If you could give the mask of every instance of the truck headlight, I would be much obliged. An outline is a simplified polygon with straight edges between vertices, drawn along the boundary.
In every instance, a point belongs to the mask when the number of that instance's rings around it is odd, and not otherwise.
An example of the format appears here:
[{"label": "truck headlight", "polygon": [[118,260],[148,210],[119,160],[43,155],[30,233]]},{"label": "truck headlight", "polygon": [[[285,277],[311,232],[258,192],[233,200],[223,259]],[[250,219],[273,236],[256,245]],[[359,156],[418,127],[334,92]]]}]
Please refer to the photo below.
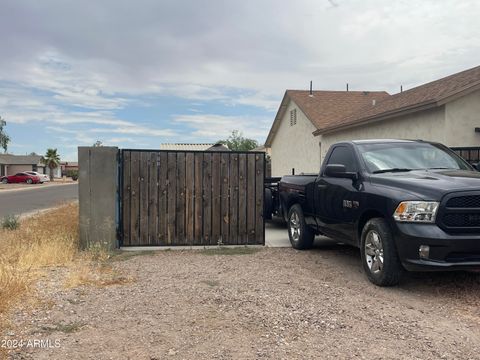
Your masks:
[{"label": "truck headlight", "polygon": [[439,204],[438,202],[422,201],[404,201],[399,204],[394,212],[393,216],[396,221],[403,222],[418,222],[431,223],[435,222],[435,219]]}]

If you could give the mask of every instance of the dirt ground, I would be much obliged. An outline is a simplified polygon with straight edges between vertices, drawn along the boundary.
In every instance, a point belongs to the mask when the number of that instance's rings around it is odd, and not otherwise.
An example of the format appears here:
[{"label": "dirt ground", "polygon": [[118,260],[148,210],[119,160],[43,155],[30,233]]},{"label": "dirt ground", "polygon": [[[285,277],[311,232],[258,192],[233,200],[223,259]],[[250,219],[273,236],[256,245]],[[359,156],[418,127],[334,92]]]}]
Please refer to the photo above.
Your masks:
[{"label": "dirt ground", "polygon": [[352,359],[480,359],[480,278],[477,274],[458,273],[410,274],[398,288],[379,288],[369,283],[362,272],[358,249],[326,243],[313,250],[302,252],[287,248],[265,248],[249,254],[214,254],[203,251],[167,251],[127,256],[121,261],[113,261],[113,267],[126,276],[133,276],[133,281],[125,284],[101,287],[89,286],[67,289],[61,285],[66,274],[63,268],[52,269],[38,290],[43,306],[33,310],[17,310],[12,319],[15,328],[5,337],[12,339],[45,339],[51,341],[51,348],[29,348],[9,354],[14,359],[306,359]]}]

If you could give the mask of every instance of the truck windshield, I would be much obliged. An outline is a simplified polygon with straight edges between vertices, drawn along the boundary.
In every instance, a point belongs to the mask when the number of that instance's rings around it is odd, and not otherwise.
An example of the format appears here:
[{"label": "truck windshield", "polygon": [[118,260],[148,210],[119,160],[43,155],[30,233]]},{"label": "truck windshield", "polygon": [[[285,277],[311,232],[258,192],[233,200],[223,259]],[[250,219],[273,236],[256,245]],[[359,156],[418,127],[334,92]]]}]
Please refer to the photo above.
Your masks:
[{"label": "truck windshield", "polygon": [[442,169],[473,170],[468,163],[451,151],[443,146],[429,143],[409,142],[398,142],[396,143],[378,143],[358,144],[358,147],[369,172],[372,173],[379,173],[393,171],[403,171],[433,169]]}]

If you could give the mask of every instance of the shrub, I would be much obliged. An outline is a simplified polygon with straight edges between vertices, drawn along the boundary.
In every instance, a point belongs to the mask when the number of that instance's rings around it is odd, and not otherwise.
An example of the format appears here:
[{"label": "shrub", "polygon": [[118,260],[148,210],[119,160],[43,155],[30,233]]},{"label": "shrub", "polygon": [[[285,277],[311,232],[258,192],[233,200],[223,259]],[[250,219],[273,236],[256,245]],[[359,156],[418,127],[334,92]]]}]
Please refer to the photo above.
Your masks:
[{"label": "shrub", "polygon": [[1,224],[3,229],[11,230],[15,230],[19,228],[20,224],[19,219],[19,217],[14,215],[8,215],[4,217]]},{"label": "shrub", "polygon": [[78,180],[78,170],[68,170],[67,173],[67,177],[71,177],[74,181]]}]

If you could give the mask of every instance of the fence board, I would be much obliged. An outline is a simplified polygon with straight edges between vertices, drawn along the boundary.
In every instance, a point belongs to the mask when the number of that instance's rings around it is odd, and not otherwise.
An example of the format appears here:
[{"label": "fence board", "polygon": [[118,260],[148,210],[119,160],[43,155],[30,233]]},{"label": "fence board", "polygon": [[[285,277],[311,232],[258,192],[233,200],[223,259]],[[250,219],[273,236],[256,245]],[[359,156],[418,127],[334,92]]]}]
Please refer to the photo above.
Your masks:
[{"label": "fence board", "polygon": [[229,217],[230,221],[229,236],[229,244],[238,244],[238,195],[239,191],[238,184],[238,154],[234,154],[230,156],[230,171],[229,169],[230,177],[230,196]]},{"label": "fence board", "polygon": [[221,182],[221,240],[223,244],[229,243],[229,178],[229,161],[230,155],[224,152],[221,156],[220,170]]},{"label": "fence board", "polygon": [[168,175],[168,181],[167,191],[168,195],[167,200],[168,204],[167,209],[167,242],[170,246],[175,242],[176,230],[176,200],[177,196],[176,192],[177,190],[176,157],[177,154],[174,152],[168,152],[168,163],[167,167]]},{"label": "fence board", "polygon": [[255,171],[255,229],[255,244],[263,244],[264,238],[264,219],[263,214],[264,192],[264,186],[265,156],[255,155],[256,168]]},{"label": "fence board", "polygon": [[141,243],[139,239],[140,225],[140,217],[139,208],[140,204],[139,197],[139,189],[140,167],[140,153],[132,152],[131,155],[131,213],[131,241],[132,245]]},{"label": "fence board", "polygon": [[177,153],[177,192],[176,215],[176,244],[186,244],[185,231],[185,193],[186,189],[185,178],[185,153]]},{"label": "fence board", "polygon": [[220,165],[221,157],[221,153],[214,153],[212,156],[212,230],[211,228],[212,235],[211,242],[215,244],[219,243],[221,239],[221,216],[217,216],[221,213],[221,163]]},{"label": "fence board", "polygon": [[194,233],[194,222],[195,218],[194,213],[195,206],[194,189],[195,184],[194,171],[195,162],[194,161],[194,153],[187,153],[186,156],[186,214],[186,240],[189,245],[193,245]]},{"label": "fence board", "polygon": [[212,153],[204,153],[203,166],[203,235],[202,244],[211,245],[211,226],[212,222],[211,201],[212,188],[211,165],[211,161]]},{"label": "fence board", "polygon": [[243,244],[247,244],[248,240],[247,231],[247,159],[246,154],[239,154],[239,177],[238,175],[239,182],[239,193],[238,191],[239,201],[238,212],[239,218],[238,243]]},{"label": "fence board", "polygon": [[150,165],[149,169],[148,186],[148,244],[155,244],[157,236],[158,209],[158,153],[152,152],[148,154]]},{"label": "fence board", "polygon": [[263,189],[265,165],[264,154],[243,152],[201,152],[122,150],[122,237],[124,246],[145,245],[215,245],[221,243],[226,245],[235,244],[264,244],[263,207]]},{"label": "fence board", "polygon": [[203,220],[203,178],[202,173],[203,157],[203,153],[195,153],[195,202],[194,206],[195,216],[194,241],[194,245],[200,245],[202,242]]},{"label": "fence board", "polygon": [[167,202],[168,204],[168,192],[167,194],[168,184],[167,172],[168,171],[164,170],[168,168],[168,156],[166,152],[160,153],[159,178],[159,207],[158,212],[159,216],[158,225],[158,231],[157,240],[159,245],[167,245],[167,217],[166,215],[168,211]]},{"label": "fence board", "polygon": [[122,188],[123,196],[122,211],[123,218],[122,227],[123,235],[122,237],[124,245],[130,245],[131,241],[130,227],[131,223],[131,210],[130,212],[131,204],[131,166],[130,151],[123,152],[122,162],[123,160],[123,178],[122,182],[123,190]]},{"label": "fence board", "polygon": [[255,244],[255,154],[248,154],[247,157],[247,202],[249,205],[247,208],[247,226],[248,244]]}]

